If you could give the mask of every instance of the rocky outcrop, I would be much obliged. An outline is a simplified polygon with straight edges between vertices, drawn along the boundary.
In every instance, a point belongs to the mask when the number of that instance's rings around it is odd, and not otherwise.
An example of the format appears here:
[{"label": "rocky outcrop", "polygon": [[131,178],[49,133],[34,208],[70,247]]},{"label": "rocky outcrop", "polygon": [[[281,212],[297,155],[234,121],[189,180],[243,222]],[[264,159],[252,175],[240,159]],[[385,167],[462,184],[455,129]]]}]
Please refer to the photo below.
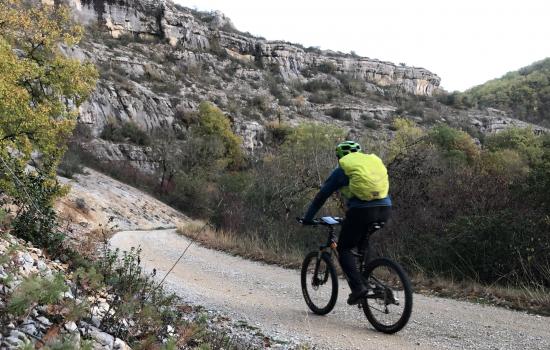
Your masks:
[{"label": "rocky outcrop", "polygon": [[323,63],[333,64],[337,72],[383,86],[396,86],[413,95],[430,95],[439,86],[440,78],[427,70],[420,68],[401,66],[377,60],[338,53],[324,52],[307,52],[298,45],[274,41],[270,41],[236,33],[230,20],[218,12],[207,14],[193,14],[191,10],[177,6],[170,1],[150,0],[125,0],[114,2],[102,0],[71,0],[77,18],[85,24],[98,23],[106,26],[114,38],[126,33],[143,37],[157,37],[168,41],[172,46],[194,50],[221,49],[233,51],[241,55],[253,57],[278,66],[283,77],[287,79],[304,78],[302,72],[309,68],[314,68]]},{"label": "rocky outcrop", "polygon": [[[79,348],[86,343],[94,349],[121,350],[132,350],[123,340],[102,331],[95,325],[79,320],[63,320],[67,313],[68,305],[78,305],[93,301],[76,297],[73,292],[75,285],[71,280],[67,265],[54,261],[49,260],[41,249],[34,248],[30,244],[11,235],[0,231],[0,257],[4,258],[0,268],[0,308],[2,324],[0,324],[0,349],[17,349],[56,344],[63,344],[68,348]],[[12,297],[14,293],[21,293],[21,286],[24,281],[32,279],[38,283],[43,280],[53,281],[56,276],[63,276],[61,284],[66,286],[60,292],[56,302],[34,306],[29,305],[29,311],[21,316],[9,314],[14,311]],[[93,317],[99,316],[103,310],[108,310],[109,306],[106,302],[109,296],[105,294],[105,298],[98,301],[96,310],[92,312]],[[51,293],[50,290],[42,293]]]},{"label": "rocky outcrop", "polygon": [[158,128],[171,126],[174,120],[174,112],[172,104],[168,98],[154,94],[153,92],[141,85],[130,82],[125,87],[115,86],[112,82],[102,81],[97,85],[96,90],[90,99],[80,106],[80,123],[90,125],[94,135],[99,137],[99,132],[103,129],[104,125],[112,119],[122,121],[133,121],[141,128],[145,130],[152,130]]},{"label": "rocky outcrop", "polygon": [[[90,288],[82,290],[90,282],[88,274],[82,278],[76,277],[77,271],[70,271],[69,265],[50,260],[45,252],[8,233],[0,231],[0,304],[0,349],[7,350],[38,348],[113,350],[131,350],[130,346],[122,339],[113,335],[105,329],[103,320],[117,314],[120,310],[112,308],[120,296],[105,288],[95,291]],[[196,348],[196,343],[209,344],[222,344],[233,349],[264,349],[266,344],[273,344],[275,348],[287,350],[304,348],[305,344],[278,336],[266,336],[243,321],[236,321],[219,312],[190,304],[178,298],[177,309],[173,306],[173,316],[169,319],[163,320],[163,335],[158,335],[165,343],[169,338],[178,338],[178,350]],[[33,288],[40,284],[53,288],[43,281],[54,281],[59,291],[57,297],[47,297],[48,301],[36,302],[33,298],[40,298],[39,294],[53,293],[51,289],[42,292],[23,290],[24,285]],[[133,315],[123,322],[117,330],[122,334],[137,334],[123,328],[134,325]],[[179,337],[183,330],[197,335],[189,338]],[[23,305],[27,308],[25,313],[16,312],[15,302],[19,308]],[[187,329],[181,328],[181,324],[189,325]],[[19,298],[14,300],[16,294]]]},{"label": "rocky outcrop", "polygon": [[483,111],[470,111],[468,114],[469,123],[478,129],[482,132],[487,134],[492,133],[496,133],[511,127],[528,128],[532,128],[535,134],[544,134],[548,132],[548,129],[516,119],[510,117],[503,111],[492,108],[489,108]]}]

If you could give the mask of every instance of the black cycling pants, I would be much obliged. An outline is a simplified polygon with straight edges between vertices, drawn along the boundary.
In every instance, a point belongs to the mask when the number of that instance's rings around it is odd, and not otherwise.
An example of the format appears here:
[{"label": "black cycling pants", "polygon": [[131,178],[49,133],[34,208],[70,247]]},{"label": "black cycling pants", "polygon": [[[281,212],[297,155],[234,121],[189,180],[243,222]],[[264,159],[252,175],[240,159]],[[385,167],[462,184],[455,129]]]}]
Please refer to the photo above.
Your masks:
[{"label": "black cycling pants", "polygon": [[351,250],[359,245],[362,239],[366,234],[366,229],[369,224],[378,221],[388,221],[391,211],[391,206],[376,206],[378,207],[358,208],[353,208],[347,211],[346,216],[343,222],[337,248],[339,255],[339,260],[343,270],[347,275],[352,292],[362,289],[362,284],[360,272],[358,270],[355,256],[352,254]]}]

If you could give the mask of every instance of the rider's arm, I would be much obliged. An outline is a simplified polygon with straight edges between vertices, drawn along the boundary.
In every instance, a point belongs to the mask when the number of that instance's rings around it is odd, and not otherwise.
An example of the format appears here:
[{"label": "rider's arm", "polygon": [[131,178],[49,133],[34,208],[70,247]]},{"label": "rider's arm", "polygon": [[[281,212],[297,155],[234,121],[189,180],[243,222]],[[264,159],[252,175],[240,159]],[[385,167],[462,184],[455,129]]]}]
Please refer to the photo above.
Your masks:
[{"label": "rider's arm", "polygon": [[308,222],[311,221],[317,212],[323,205],[328,198],[336,191],[340,188],[349,184],[349,178],[345,174],[343,170],[338,166],[331,174],[325,182],[320,190],[310,205],[309,208],[304,217],[304,221]]}]

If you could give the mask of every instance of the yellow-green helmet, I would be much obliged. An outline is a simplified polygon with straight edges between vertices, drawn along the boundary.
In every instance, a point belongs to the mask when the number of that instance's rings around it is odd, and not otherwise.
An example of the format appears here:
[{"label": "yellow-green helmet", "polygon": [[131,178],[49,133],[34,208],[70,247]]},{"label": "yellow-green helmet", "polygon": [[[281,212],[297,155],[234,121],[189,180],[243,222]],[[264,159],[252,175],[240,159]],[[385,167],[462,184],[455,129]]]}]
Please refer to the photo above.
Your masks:
[{"label": "yellow-green helmet", "polygon": [[361,150],[361,145],[354,141],[345,141],[337,145],[336,150],[336,154],[338,158],[339,159],[346,155],[350,153],[356,152],[360,152]]}]

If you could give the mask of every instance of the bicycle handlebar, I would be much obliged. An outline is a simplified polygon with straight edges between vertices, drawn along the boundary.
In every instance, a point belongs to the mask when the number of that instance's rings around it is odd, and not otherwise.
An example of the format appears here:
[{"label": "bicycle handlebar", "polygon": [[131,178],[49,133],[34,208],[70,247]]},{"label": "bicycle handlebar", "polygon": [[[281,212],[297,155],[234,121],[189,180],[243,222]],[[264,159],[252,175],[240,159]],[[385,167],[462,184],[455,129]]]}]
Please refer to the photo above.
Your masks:
[{"label": "bicycle handlebar", "polygon": [[311,222],[304,222],[303,218],[296,217],[297,222],[298,222],[303,225],[308,225],[315,226],[319,225],[323,226],[327,226],[340,225],[343,220],[343,219],[339,217],[334,217],[327,216],[323,217],[313,219]]}]

